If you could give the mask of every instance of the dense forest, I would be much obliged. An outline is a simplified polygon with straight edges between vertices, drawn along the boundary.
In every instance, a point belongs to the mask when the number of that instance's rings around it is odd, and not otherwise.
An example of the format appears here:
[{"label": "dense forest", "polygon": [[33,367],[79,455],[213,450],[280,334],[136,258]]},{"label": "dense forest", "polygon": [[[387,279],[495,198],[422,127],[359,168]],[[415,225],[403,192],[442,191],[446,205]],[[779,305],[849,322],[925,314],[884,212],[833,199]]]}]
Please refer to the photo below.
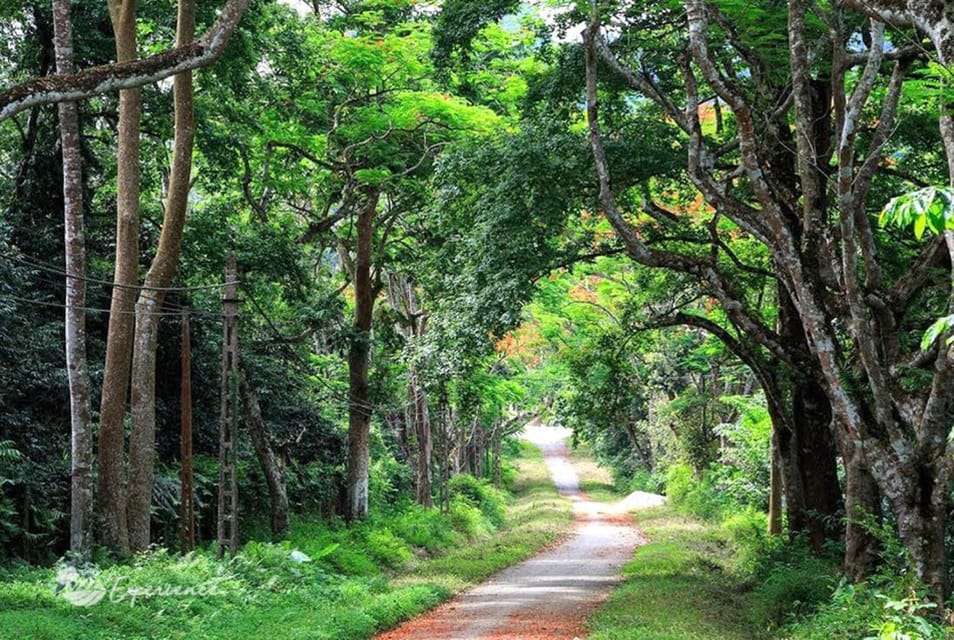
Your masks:
[{"label": "dense forest", "polygon": [[[524,1],[512,0],[106,0],[0,2],[0,637],[259,637],[371,637],[556,540],[570,524],[531,447],[517,437],[529,421],[569,427],[576,456],[594,459],[611,473],[601,492],[666,494],[668,515],[686,524],[675,545],[648,514],[646,558],[668,553],[675,574],[732,584],[708,606],[750,612],[731,623],[738,633],[657,637],[945,638],[952,620],[954,357],[954,101],[951,88],[954,3],[913,0]],[[79,610],[55,599],[62,589],[105,575],[148,589],[222,582],[234,592],[180,608],[108,609],[84,632]],[[593,637],[655,638],[624,615],[628,581],[589,627]],[[553,506],[550,515],[516,516],[532,501]],[[692,567],[676,561],[680,546],[700,549]],[[221,628],[202,623],[217,605]],[[158,631],[170,614],[181,631]]]}]

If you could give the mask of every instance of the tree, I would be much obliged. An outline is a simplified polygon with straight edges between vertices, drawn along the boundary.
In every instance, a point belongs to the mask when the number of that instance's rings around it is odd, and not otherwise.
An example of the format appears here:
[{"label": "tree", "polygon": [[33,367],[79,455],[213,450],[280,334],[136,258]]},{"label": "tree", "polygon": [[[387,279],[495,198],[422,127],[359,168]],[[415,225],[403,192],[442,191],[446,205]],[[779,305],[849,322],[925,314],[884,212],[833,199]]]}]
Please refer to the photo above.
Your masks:
[{"label": "tree", "polygon": [[[90,430],[90,381],[86,349],[86,246],[84,224],[82,155],[78,105],[74,102],[62,102],[58,104],[63,178],[66,291],[65,332],[66,360],[70,392],[71,461],[70,550],[85,555],[90,549],[93,516],[92,437]],[[57,74],[68,74],[73,72],[73,44],[70,0],[55,0],[53,10]]]},{"label": "tree", "polygon": [[[124,418],[128,391],[134,327],[134,309],[138,279],[139,208],[140,190],[140,139],[142,96],[139,87],[120,91],[117,148],[117,185],[116,244],[112,295],[100,410],[100,425],[98,454],[99,470],[99,510],[102,521],[100,536],[105,545],[123,554],[129,550],[126,495]],[[136,28],[137,0],[109,0],[109,10],[115,38],[117,59],[120,64],[137,58]]]},{"label": "tree", "polygon": [[[787,12],[788,60],[770,61],[749,43],[772,18],[771,14],[741,15],[699,2],[685,2],[688,55],[678,59],[678,68],[664,86],[636,61],[627,67],[600,34],[600,8],[594,3],[586,40],[590,134],[601,186],[603,208],[633,257],[647,265],[682,269],[706,281],[718,293],[729,320],[784,361],[792,362],[793,349],[779,349],[774,333],[750,325],[708,261],[652,252],[634,233],[615,205],[609,167],[603,154],[596,77],[599,59],[672,118],[688,139],[687,174],[712,208],[767,248],[780,282],[780,300],[786,297],[804,332],[804,344],[809,382],[823,388],[832,416],[832,430],[848,472],[849,523],[855,522],[857,503],[872,504],[865,494],[874,482],[890,503],[913,568],[938,598],[944,591],[943,535],[949,477],[946,434],[951,422],[951,354],[944,347],[925,354],[903,339],[921,311],[923,290],[950,285],[934,281],[930,267],[948,259],[941,243],[925,242],[905,264],[888,260],[866,210],[895,126],[902,85],[917,53],[900,47],[886,48],[884,23],[873,20],[866,30],[843,6],[824,11],[824,27],[808,18],[806,5],[792,1]],[[734,140],[727,148],[706,135],[699,114],[704,89],[715,93],[733,116]],[[732,77],[719,60],[731,51],[746,72]],[[853,53],[847,43],[860,31],[868,45],[863,53]],[[848,572],[857,576],[867,554],[848,559]],[[821,57],[809,52],[808,42],[822,41]],[[878,114],[869,129],[860,128],[866,113]],[[792,134],[788,123],[794,124],[794,145],[781,143]],[[786,99],[784,85],[792,81],[792,101]],[[926,382],[912,385],[913,376]]]},{"label": "tree", "polygon": [[[349,456],[346,486],[345,515],[353,520],[365,517],[368,506],[369,437],[374,405],[370,387],[373,309],[383,289],[392,246],[403,240],[402,220],[423,206],[426,180],[432,169],[434,157],[452,140],[479,135],[495,126],[497,120],[491,111],[473,106],[440,90],[428,58],[431,41],[428,17],[417,13],[413,3],[400,2],[380,13],[359,5],[325,24],[304,22],[295,16],[282,27],[283,48],[274,53],[276,68],[290,71],[302,65],[301,50],[312,51],[326,62],[321,69],[312,67],[269,79],[290,108],[279,110],[269,101],[257,147],[246,155],[248,181],[243,188],[247,193],[259,192],[252,167],[260,163],[270,169],[261,190],[303,218],[307,228],[300,240],[305,244],[336,247],[341,274],[349,280],[354,299],[354,314],[348,348],[349,386]],[[253,196],[249,200],[260,214],[266,214],[267,204]],[[276,166],[295,167],[296,176],[290,170],[277,176]]]},{"label": "tree", "polygon": [[[156,356],[159,316],[166,290],[172,283],[179,259],[191,185],[193,144],[195,128],[192,71],[186,71],[175,76],[173,89],[175,118],[173,152],[164,210],[162,229],[155,255],[140,290],[136,308],[131,375],[131,401],[132,423],[129,450],[129,499],[127,511],[131,549],[144,550],[150,543],[150,521],[155,451],[155,392]],[[176,43],[180,48],[193,40],[195,27],[195,0],[180,0],[178,8]]]},{"label": "tree", "polygon": [[350,342],[348,359],[349,379],[349,412],[346,516],[352,520],[364,519],[368,513],[369,470],[370,452],[369,445],[372,408],[369,390],[369,376],[372,318],[373,309],[379,290],[372,280],[373,241],[376,211],[381,193],[375,188],[369,188],[364,192],[356,223],[355,259],[352,280],[355,301],[354,324],[355,333]]}]

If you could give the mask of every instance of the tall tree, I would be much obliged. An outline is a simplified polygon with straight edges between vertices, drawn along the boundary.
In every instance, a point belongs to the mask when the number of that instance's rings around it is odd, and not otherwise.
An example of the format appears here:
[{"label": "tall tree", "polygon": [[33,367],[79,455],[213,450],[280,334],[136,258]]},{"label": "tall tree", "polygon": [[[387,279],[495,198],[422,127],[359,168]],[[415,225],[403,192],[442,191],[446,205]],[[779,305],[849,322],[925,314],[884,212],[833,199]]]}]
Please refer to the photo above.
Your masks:
[{"label": "tall tree", "polygon": [[363,190],[362,200],[355,225],[356,230],[355,255],[352,282],[355,297],[354,334],[350,342],[348,359],[349,379],[349,413],[346,516],[353,521],[365,518],[368,512],[370,444],[370,428],[373,408],[369,391],[369,377],[372,319],[373,308],[380,288],[372,278],[373,243],[376,212],[381,193],[374,187]]},{"label": "tall tree", "polygon": [[[633,258],[647,265],[681,269],[703,280],[716,293],[730,321],[781,361],[798,365],[826,394],[833,433],[849,476],[849,506],[860,503],[856,492],[876,487],[889,501],[914,570],[939,599],[945,590],[944,526],[950,476],[947,435],[952,419],[952,355],[946,346],[923,352],[907,339],[930,300],[921,293],[932,289],[936,300],[950,298],[950,280],[937,280],[931,267],[951,268],[944,241],[926,242],[903,263],[887,259],[867,210],[896,125],[902,85],[919,49],[887,46],[884,22],[862,23],[840,3],[824,9],[822,23],[809,18],[807,3],[790,1],[785,17],[767,9],[755,15],[696,1],[684,2],[686,55],[679,56],[663,84],[636,55],[623,64],[621,43],[606,42],[600,32],[600,5],[592,2],[591,23],[586,33],[587,89],[591,139],[605,211]],[[779,343],[779,333],[752,324],[712,261],[679,253],[655,253],[637,236],[618,208],[601,134],[596,78],[598,60],[668,115],[688,139],[687,175],[714,211],[767,249],[782,290],[804,330],[804,340]],[[704,129],[699,109],[706,91],[714,92],[731,112],[734,140],[729,144],[712,138]],[[782,28],[788,33],[788,57],[771,59],[771,50],[751,46],[757,34]],[[868,44],[862,53],[853,49],[854,37]],[[876,114],[869,128],[861,129],[867,113]],[[730,58],[743,68],[733,71],[723,64]]]},{"label": "tall tree", "polygon": [[[70,394],[71,464],[70,550],[85,555],[90,549],[93,511],[92,440],[90,429],[90,381],[86,348],[86,247],[84,223],[82,154],[78,106],[76,102],[60,102],[58,108],[63,176],[64,239],[66,281],[65,340],[66,360]],[[73,73],[73,46],[71,0],[53,0],[54,41],[57,74]]]},{"label": "tall tree", "polygon": [[[127,515],[131,548],[138,551],[147,548],[150,542],[150,515],[154,471],[156,412],[156,353],[160,313],[166,290],[171,284],[179,260],[191,186],[193,146],[195,127],[192,71],[186,71],[175,76],[173,86],[175,123],[172,161],[168,183],[162,228],[155,256],[144,280],[136,306],[135,331],[132,359],[131,405],[132,419],[129,448],[129,482]],[[195,28],[195,0],[180,0],[178,5],[176,45],[181,48],[193,40]]]},{"label": "tall tree", "polygon": [[[99,509],[102,522],[100,533],[102,543],[121,553],[129,551],[126,498],[124,421],[131,363],[136,295],[138,283],[138,243],[140,183],[140,140],[142,96],[139,87],[120,91],[117,148],[117,206],[115,264],[101,403],[98,457],[99,465]],[[137,59],[136,33],[137,0],[109,0],[109,10],[115,38],[118,63]]]}]

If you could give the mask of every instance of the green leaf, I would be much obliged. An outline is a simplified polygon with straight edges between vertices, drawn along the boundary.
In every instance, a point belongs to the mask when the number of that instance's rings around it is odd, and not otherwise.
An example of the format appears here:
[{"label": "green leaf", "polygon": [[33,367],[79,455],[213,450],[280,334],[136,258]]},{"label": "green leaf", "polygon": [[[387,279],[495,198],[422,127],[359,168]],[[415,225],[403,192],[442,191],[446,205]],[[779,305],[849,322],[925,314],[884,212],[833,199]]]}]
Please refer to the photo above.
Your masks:
[{"label": "green leaf", "polygon": [[377,168],[373,169],[362,169],[355,172],[355,178],[361,183],[372,186],[379,186],[390,178],[392,174],[387,168]]},{"label": "green leaf", "polygon": [[914,226],[914,234],[917,239],[921,239],[927,225],[928,218],[924,215],[920,215],[915,219]]},{"label": "green leaf", "polygon": [[935,234],[939,234],[946,230],[954,229],[954,188],[932,186],[897,196],[888,202],[879,216],[879,223],[884,227],[890,225],[905,227],[913,224],[915,236],[919,239],[923,237],[924,232],[929,229]]},{"label": "green leaf", "polygon": [[[942,334],[954,328],[954,314],[940,318],[931,325],[922,338],[921,347],[922,351],[927,351]],[[949,345],[951,341],[950,337],[947,342]]]}]

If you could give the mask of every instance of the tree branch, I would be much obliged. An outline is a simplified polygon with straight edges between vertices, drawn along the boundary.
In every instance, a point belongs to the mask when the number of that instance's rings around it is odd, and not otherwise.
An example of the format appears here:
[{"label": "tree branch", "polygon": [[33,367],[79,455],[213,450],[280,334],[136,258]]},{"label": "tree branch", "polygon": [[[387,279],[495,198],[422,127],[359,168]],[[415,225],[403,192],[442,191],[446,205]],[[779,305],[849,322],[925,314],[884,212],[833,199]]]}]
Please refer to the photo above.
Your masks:
[{"label": "tree branch", "polygon": [[139,87],[185,72],[210,65],[222,54],[248,6],[250,0],[229,0],[216,21],[197,41],[137,60],[93,67],[73,74],[60,74],[45,76],[14,86],[0,93],[0,122],[20,112],[38,106],[55,103],[81,100],[95,95]]}]

